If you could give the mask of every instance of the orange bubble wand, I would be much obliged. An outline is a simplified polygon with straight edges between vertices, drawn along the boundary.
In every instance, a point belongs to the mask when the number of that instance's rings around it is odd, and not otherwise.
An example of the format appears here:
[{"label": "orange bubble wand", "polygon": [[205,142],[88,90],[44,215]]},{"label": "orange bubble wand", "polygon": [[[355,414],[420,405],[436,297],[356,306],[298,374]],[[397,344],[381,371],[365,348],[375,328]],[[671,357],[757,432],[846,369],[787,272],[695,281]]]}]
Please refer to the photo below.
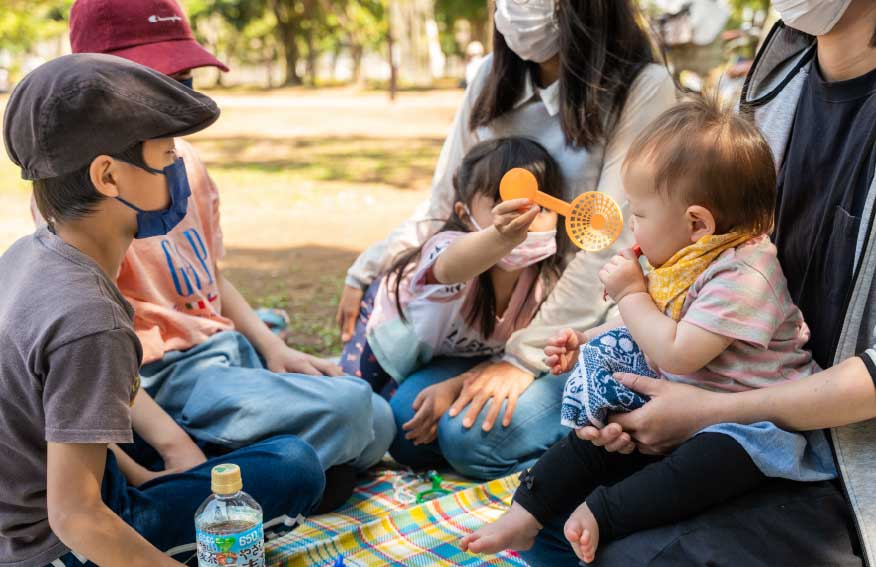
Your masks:
[{"label": "orange bubble wand", "polygon": [[600,251],[612,245],[620,235],[623,227],[623,217],[619,205],[610,197],[604,193],[593,191],[583,193],[569,203],[540,191],[535,176],[528,170],[521,168],[515,168],[508,171],[503,177],[500,183],[500,195],[503,200],[526,198],[564,217],[566,230],[571,241],[580,248],[587,251]]}]

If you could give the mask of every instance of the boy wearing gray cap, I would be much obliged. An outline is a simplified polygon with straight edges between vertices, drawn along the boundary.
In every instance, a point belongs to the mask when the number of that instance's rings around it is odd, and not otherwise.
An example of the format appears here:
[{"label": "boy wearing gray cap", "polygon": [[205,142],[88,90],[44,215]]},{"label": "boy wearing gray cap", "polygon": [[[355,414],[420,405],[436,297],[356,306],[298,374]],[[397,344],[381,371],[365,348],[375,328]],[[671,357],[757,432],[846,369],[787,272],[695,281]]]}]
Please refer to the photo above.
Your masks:
[{"label": "boy wearing gray cap", "polygon": [[[71,55],[49,62],[28,75],[11,95],[4,118],[3,135],[9,157],[22,169],[22,177],[33,181],[35,199],[48,225],[21,239],[0,257],[0,478],[0,565],[37,566],[122,565],[180,565],[162,552],[189,557],[195,540],[193,514],[210,492],[210,469],[220,461],[207,458],[174,421],[138,386],[142,349],[133,328],[133,310],[113,282],[132,239],[165,234],[185,216],[190,192],[183,162],[176,155],[173,137],[198,131],[215,122],[220,112],[213,101],[146,67],[108,55]],[[280,436],[222,456],[221,461],[240,465],[247,490],[264,506],[265,521],[310,512],[319,500],[325,482],[315,451],[296,437]],[[134,442],[133,430],[159,454],[163,470],[146,470],[117,445]]]}]

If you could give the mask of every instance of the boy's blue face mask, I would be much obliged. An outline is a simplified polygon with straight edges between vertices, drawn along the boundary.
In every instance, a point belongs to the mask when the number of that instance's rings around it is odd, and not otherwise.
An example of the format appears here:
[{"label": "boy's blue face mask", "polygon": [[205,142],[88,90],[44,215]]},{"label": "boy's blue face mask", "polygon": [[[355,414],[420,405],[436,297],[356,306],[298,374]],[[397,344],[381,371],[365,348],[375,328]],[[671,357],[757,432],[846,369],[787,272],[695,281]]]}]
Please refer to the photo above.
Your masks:
[{"label": "boy's blue face mask", "polygon": [[174,163],[160,170],[141,165],[124,162],[154,174],[161,174],[165,176],[171,199],[171,204],[167,209],[156,211],[145,211],[120,197],[115,197],[122,203],[137,212],[137,231],[134,237],[138,239],[164,235],[171,231],[186,216],[188,200],[191,194],[183,158],[178,158]]},{"label": "boy's blue face mask", "polygon": [[178,79],[178,82],[182,84],[190,89],[194,90],[193,83],[193,77],[190,77],[186,79]]}]

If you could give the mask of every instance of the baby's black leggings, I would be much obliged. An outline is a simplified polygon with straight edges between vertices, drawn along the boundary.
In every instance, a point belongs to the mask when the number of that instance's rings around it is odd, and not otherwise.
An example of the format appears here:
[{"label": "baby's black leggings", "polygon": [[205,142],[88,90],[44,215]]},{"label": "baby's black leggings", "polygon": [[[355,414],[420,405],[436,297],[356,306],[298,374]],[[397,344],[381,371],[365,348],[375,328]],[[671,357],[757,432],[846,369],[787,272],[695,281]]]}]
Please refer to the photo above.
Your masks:
[{"label": "baby's black leggings", "polygon": [[609,452],[579,438],[572,432],[546,452],[531,469],[521,474],[521,484],[513,498],[543,525],[559,517],[564,520],[584,501],[597,519],[601,543],[639,531],[687,519],[726,500],[742,495],[760,485],[766,478],[739,443],[730,436],[718,433],[700,433],[663,458],[635,452],[629,455]]}]

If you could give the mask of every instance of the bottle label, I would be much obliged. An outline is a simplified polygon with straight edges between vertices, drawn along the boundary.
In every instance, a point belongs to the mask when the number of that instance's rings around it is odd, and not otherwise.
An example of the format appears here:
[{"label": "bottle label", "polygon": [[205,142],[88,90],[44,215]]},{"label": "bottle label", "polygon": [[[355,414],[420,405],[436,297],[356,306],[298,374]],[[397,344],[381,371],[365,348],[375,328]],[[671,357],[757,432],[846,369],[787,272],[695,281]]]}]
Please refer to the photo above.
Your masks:
[{"label": "bottle label", "polygon": [[262,522],[243,532],[220,534],[205,532],[200,530],[196,531],[198,559],[198,567],[232,566],[239,567],[264,567],[264,538]]}]

